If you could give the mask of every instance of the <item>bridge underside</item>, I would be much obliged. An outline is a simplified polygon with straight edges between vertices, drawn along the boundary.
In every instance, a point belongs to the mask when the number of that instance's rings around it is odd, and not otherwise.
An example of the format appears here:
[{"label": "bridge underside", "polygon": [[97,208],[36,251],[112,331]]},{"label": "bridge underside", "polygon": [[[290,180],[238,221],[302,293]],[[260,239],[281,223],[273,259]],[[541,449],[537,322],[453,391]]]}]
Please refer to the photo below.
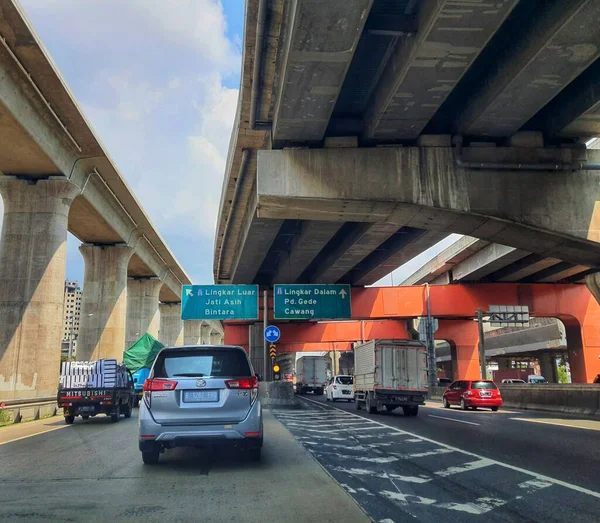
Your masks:
[{"label": "bridge underside", "polygon": [[[242,87],[223,189],[215,252],[215,281],[245,283],[340,282],[369,285],[452,233],[469,234],[485,242],[509,248],[484,276],[478,267],[466,267],[460,281],[539,282],[580,282],[599,268],[597,227],[586,191],[582,178],[595,179],[595,172],[575,166],[583,162],[598,163],[598,158],[584,149],[586,139],[600,135],[600,30],[594,21],[600,16],[600,5],[592,0],[517,1],[479,2],[370,0],[325,3],[315,0],[298,2],[266,1],[266,15],[262,19],[258,0],[247,0]],[[362,175],[370,168],[365,159],[390,147],[418,149],[422,158],[440,153],[444,163],[426,184],[412,184],[410,172],[391,165],[376,177]],[[342,160],[322,174],[320,159],[311,165],[286,162],[287,186],[274,198],[263,191],[266,174],[261,167],[260,152],[288,148],[312,151],[283,151],[285,155],[335,154]],[[296,170],[315,178],[311,181],[338,194],[334,197],[307,193],[294,200]],[[564,231],[560,223],[564,215],[563,195],[569,202],[571,213],[581,218],[581,230]],[[537,187],[564,187],[538,205]],[[391,183],[406,183],[415,194],[386,193]],[[407,204],[419,200],[417,211],[390,204]],[[489,192],[496,215],[490,216],[485,192]],[[501,164],[492,177],[485,164]],[[465,184],[476,183],[480,194],[474,195]],[[522,179],[534,179],[525,194]],[[455,135],[466,147],[453,147]],[[455,157],[464,164],[464,170],[455,168]],[[519,201],[519,213],[511,211],[515,199]],[[270,171],[276,184],[279,174]],[[378,197],[366,196],[379,189]]]}]

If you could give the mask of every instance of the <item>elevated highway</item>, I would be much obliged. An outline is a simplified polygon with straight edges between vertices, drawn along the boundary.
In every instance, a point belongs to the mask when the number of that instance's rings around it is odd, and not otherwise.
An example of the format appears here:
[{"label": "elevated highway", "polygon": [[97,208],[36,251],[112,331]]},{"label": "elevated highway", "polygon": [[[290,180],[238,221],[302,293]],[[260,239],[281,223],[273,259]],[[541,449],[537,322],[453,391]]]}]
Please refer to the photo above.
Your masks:
[{"label": "elevated highway", "polygon": [[[80,240],[85,269],[78,353],[79,358],[122,357],[123,350],[143,333],[148,332],[170,344],[183,341],[184,327],[180,317],[181,286],[192,282],[152,223],[97,137],[18,4],[10,0],[0,0],[0,191],[4,205],[0,253],[0,399],[51,396],[56,389],[63,324],[63,290],[66,267],[67,230]],[[204,339],[220,335],[223,329],[217,321],[204,325]],[[190,337],[203,326],[189,325]]]},{"label": "elevated highway", "polygon": [[594,22],[600,14],[600,3],[594,0],[569,2],[504,0],[493,4],[481,2],[358,0],[344,2],[247,0],[241,91],[224,180],[214,258],[215,281],[223,283],[345,283],[368,286],[454,231],[514,250],[504,256],[509,263],[536,262],[539,279],[524,281],[587,280],[597,296],[594,274],[600,266],[600,234],[596,203],[600,198],[600,152],[587,149],[584,142],[600,133],[598,82],[600,78],[600,31]]}]

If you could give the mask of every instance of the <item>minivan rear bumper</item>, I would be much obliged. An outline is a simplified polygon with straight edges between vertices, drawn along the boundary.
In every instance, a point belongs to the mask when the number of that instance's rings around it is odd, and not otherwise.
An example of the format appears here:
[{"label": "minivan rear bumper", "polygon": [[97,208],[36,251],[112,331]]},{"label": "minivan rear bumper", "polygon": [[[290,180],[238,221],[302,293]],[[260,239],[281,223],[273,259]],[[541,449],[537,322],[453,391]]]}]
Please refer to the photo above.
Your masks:
[{"label": "minivan rear bumper", "polygon": [[155,448],[157,443],[163,448],[186,447],[198,447],[219,445],[232,446],[238,446],[244,448],[261,448],[263,436],[262,407],[258,398],[254,403],[247,416],[243,421],[236,423],[217,423],[209,425],[174,425],[164,426],[159,424],[154,420],[143,402],[140,410],[139,425],[139,448],[143,451],[151,448]]}]

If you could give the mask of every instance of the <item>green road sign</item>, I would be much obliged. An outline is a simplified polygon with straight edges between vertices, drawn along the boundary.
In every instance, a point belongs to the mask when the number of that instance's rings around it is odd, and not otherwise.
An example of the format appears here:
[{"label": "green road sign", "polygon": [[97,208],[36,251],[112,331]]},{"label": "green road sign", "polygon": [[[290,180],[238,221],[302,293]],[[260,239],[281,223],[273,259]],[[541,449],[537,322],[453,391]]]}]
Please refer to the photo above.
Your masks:
[{"label": "green road sign", "polygon": [[334,285],[315,284],[311,285],[274,285],[274,319],[307,319],[311,320],[326,319],[351,319],[351,290],[349,285]]},{"label": "green road sign", "polygon": [[258,307],[259,290],[257,285],[183,285],[182,290],[182,306],[181,319],[186,320],[219,320],[236,319],[255,320],[259,318]]}]

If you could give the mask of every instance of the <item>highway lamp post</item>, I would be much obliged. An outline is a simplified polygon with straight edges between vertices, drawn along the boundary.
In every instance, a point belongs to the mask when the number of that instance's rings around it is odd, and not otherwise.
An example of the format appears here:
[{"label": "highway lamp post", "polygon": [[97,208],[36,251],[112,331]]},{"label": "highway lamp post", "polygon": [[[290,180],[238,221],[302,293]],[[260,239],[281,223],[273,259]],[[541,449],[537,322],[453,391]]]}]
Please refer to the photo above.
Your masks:
[{"label": "highway lamp post", "polygon": [[[266,330],[268,325],[268,292],[266,289],[263,293],[263,333],[267,331]],[[265,336],[263,335],[263,355],[264,359],[263,372],[263,379],[267,380],[268,364],[268,344]]]},{"label": "highway lamp post", "polygon": [[486,368],[485,349],[485,341],[483,325],[483,312],[481,309],[477,309],[477,317],[479,337],[479,342],[478,347],[479,351],[480,367],[481,379],[485,380],[487,376]]}]

